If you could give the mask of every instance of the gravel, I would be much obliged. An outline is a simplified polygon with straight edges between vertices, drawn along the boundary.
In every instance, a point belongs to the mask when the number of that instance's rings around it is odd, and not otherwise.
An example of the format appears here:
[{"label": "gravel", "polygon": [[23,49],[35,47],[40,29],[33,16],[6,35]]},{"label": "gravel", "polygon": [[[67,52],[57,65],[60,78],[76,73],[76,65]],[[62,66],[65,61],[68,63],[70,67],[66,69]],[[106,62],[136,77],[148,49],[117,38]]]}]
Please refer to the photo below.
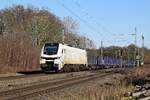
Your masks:
[{"label": "gravel", "polygon": [[51,93],[43,94],[41,96],[41,93],[38,97],[30,98],[30,100],[60,100],[62,96],[63,98],[64,96],[64,95],[68,94],[70,95],[78,93],[80,91],[86,90],[87,88],[94,87],[98,85],[100,86],[107,85],[113,85],[116,81],[116,79],[122,77],[120,74],[113,74],[115,75],[110,75],[105,77],[96,79],[88,82],[75,85],[74,85],[70,87],[65,88],[61,90]]},{"label": "gravel", "polygon": [[66,73],[52,74],[45,74],[44,76],[42,75],[43,76],[33,77],[29,77],[17,79],[9,80],[1,80],[0,83],[0,92],[3,91],[4,91],[16,88],[21,88],[21,87],[30,85],[35,84],[42,81],[53,80],[51,81],[55,80],[64,79],[62,78],[76,77],[82,75],[84,75],[95,74],[88,71],[83,71],[85,72],[78,72]]}]

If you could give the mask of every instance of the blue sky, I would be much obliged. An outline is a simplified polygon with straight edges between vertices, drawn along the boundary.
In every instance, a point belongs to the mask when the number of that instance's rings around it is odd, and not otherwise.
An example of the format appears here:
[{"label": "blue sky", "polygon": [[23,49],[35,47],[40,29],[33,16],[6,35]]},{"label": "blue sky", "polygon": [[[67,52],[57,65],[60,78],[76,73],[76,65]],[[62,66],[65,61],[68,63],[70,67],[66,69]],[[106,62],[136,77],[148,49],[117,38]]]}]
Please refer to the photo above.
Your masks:
[{"label": "blue sky", "polygon": [[[129,35],[134,33],[134,30],[136,26],[137,32],[137,45],[141,47],[141,35],[143,34],[145,38],[145,46],[149,48],[150,48],[150,40],[149,42],[150,36],[150,27],[149,29],[150,23],[150,0],[0,0],[0,9],[1,9],[14,5],[20,4],[26,6],[32,5],[32,6],[41,8],[43,7],[54,13],[54,14],[62,19],[66,16],[70,16],[79,23],[79,34],[84,35],[88,37],[94,41],[98,48],[100,45],[100,40],[104,41],[104,45],[106,46],[113,45],[119,45],[125,46],[129,44],[134,43],[134,37],[135,36]],[[66,8],[68,8],[72,13],[69,12]],[[66,7],[65,9],[62,5],[62,4]]]}]

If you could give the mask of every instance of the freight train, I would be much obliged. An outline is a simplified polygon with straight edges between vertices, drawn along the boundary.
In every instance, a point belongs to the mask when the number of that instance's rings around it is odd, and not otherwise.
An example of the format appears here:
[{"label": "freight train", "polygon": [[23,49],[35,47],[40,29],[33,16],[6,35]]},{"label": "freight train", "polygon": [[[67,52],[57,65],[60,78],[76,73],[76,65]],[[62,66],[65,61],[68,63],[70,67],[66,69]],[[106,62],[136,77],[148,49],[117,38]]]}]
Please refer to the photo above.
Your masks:
[{"label": "freight train", "polygon": [[108,57],[103,57],[103,60],[100,56],[88,55],[87,53],[88,51],[81,49],[69,46],[69,45],[58,43],[45,43],[42,48],[41,53],[40,62],[40,66],[43,71],[56,71],[54,72],[63,71],[68,72],[73,71],[77,71],[91,69],[96,69],[110,67],[116,67],[120,65],[122,63],[123,66],[131,66],[135,63],[133,61],[129,61],[125,60],[115,59]]}]

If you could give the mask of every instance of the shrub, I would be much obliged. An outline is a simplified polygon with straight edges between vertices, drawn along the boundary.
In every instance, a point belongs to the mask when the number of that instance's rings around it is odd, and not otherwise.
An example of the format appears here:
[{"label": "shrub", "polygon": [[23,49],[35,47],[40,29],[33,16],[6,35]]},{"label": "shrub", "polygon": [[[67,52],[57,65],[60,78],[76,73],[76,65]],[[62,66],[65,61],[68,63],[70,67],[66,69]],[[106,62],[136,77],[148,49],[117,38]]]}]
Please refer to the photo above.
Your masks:
[{"label": "shrub", "polygon": [[30,39],[26,34],[22,34],[16,33],[17,34],[12,34],[6,35],[2,37],[1,35],[0,40],[0,73],[17,72],[15,71],[29,70],[37,68],[39,59],[39,52],[37,48],[33,47],[32,42],[31,44]]}]

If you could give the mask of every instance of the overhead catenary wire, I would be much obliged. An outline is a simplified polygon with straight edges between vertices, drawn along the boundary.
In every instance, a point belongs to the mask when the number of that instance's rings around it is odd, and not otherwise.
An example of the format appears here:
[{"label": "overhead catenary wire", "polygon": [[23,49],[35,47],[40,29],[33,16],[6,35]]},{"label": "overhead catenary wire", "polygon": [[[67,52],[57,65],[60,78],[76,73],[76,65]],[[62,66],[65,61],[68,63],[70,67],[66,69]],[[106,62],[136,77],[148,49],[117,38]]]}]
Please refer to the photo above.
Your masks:
[{"label": "overhead catenary wire", "polygon": [[[88,22],[79,16],[75,13],[63,3],[59,0],[54,0],[58,2],[56,3],[58,3],[65,9],[70,13],[77,18],[83,23],[90,29],[93,31],[94,29],[94,31],[98,29],[92,26],[94,25],[92,25]],[[99,31],[97,32],[95,32],[101,34],[102,35]]]},{"label": "overhead catenary wire", "polygon": [[99,27],[100,27],[105,31],[110,34],[111,34],[113,33],[109,31],[111,30],[109,30],[103,25],[95,20],[94,17],[92,17],[87,11],[86,13],[86,8],[85,10],[77,0],[73,0],[75,5],[82,10],[80,10],[83,14],[84,12],[84,16],[89,19],[90,19],[91,21],[92,19],[96,26],[97,25]]},{"label": "overhead catenary wire", "polygon": [[[116,39],[121,39],[120,36],[124,39],[124,36],[129,34],[115,34],[113,33],[105,27],[100,23],[95,20],[86,10],[86,9],[82,7],[82,6],[79,2],[78,0],[73,0],[74,4],[79,8],[82,10],[80,10],[84,15],[84,16],[90,20],[93,20],[93,24],[94,23],[99,27],[100,27],[106,32],[112,35],[111,37],[113,38],[114,36]],[[119,35],[119,38],[118,37]]]},{"label": "overhead catenary wire", "polygon": [[[99,40],[104,40],[103,34],[98,30],[97,29],[97,28],[90,24],[89,22],[82,18],[72,10],[68,7],[61,1],[59,0],[55,0],[55,1],[70,13],[75,17],[80,20],[80,21],[86,25],[86,27],[87,27],[93,31],[96,31],[96,29],[98,31],[94,33],[94,37],[97,36],[96,38],[99,37]],[[84,13],[84,14],[89,20],[93,20],[95,21],[93,21],[97,26],[101,26],[102,29],[106,31],[105,32],[109,33],[109,34],[113,35],[114,38],[114,34],[109,31],[109,30],[99,23],[91,16],[90,16],[88,12],[85,11],[87,10],[83,10],[83,9],[80,4],[80,3],[74,1],[76,6],[81,9],[82,13]]]}]

